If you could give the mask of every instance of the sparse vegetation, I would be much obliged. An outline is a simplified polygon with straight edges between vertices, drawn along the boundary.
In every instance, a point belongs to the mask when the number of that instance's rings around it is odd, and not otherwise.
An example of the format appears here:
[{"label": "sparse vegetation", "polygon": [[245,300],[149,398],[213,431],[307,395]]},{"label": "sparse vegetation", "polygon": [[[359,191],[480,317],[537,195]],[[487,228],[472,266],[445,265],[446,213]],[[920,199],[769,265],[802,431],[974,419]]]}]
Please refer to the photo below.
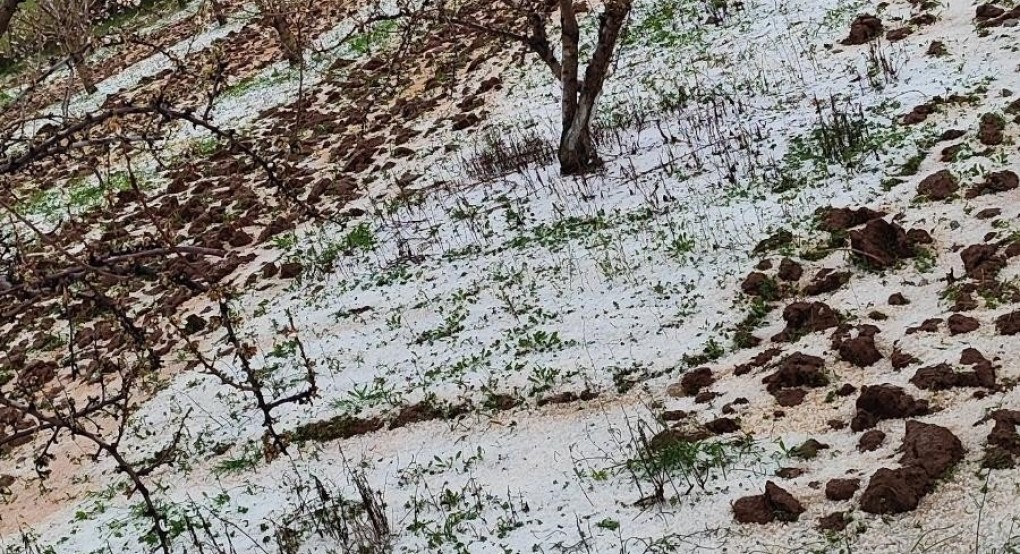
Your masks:
[{"label": "sparse vegetation", "polygon": [[[220,554],[551,552],[643,554],[698,550],[767,551],[783,541],[737,522],[779,519],[790,550],[855,552],[864,544],[935,552],[963,533],[972,551],[1008,551],[1015,539],[1009,514],[1014,417],[1008,409],[1020,284],[1015,268],[1019,238],[1009,205],[1016,186],[1016,64],[996,11],[1013,5],[948,6],[921,3],[869,11],[857,0],[792,3],[655,0],[538,4],[517,10],[479,2],[313,4],[260,0],[257,7],[210,1],[129,8],[73,37],[59,36],[96,20],[74,17],[41,58],[10,47],[0,77],[0,176],[0,449],[7,464],[0,479],[9,532],[0,538],[0,553],[45,554],[151,551]],[[886,514],[874,495],[909,491],[910,483],[880,488],[882,480],[920,469],[907,428],[961,419],[943,445],[958,466],[914,495],[924,510],[908,516]],[[923,178],[944,169],[959,181],[959,192],[933,203],[917,192]],[[977,466],[982,483],[976,522],[957,500]],[[929,61],[925,47],[953,36]],[[924,517],[947,522],[933,532]]]}]

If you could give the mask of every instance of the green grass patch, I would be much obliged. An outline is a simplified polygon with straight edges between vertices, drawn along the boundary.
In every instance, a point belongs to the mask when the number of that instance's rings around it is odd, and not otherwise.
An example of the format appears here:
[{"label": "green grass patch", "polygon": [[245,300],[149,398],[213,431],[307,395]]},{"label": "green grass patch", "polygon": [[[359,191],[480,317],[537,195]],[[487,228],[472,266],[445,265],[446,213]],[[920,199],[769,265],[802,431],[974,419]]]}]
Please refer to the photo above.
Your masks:
[{"label": "green grass patch", "polygon": [[362,55],[368,54],[386,45],[391,37],[397,29],[399,23],[395,20],[378,22],[362,33],[353,36],[348,43],[350,50],[357,54]]}]

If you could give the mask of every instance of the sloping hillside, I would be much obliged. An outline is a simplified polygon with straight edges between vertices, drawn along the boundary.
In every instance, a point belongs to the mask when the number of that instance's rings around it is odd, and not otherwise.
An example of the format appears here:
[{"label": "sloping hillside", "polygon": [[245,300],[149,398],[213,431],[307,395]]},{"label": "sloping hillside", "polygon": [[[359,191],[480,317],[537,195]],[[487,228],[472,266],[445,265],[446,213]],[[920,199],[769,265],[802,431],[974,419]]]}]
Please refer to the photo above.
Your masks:
[{"label": "sloping hillside", "polygon": [[[1017,7],[960,2],[637,0],[598,108],[596,139],[604,164],[596,173],[562,177],[555,163],[561,93],[544,66],[518,44],[470,29],[359,23],[374,6],[328,0],[312,6],[304,28],[314,45],[305,68],[293,69],[252,6],[223,2],[231,20],[220,26],[194,4],[93,53],[98,93],[68,92],[66,70],[30,86],[31,74],[8,76],[9,124],[8,159],[16,159],[20,141],[62,131],[52,120],[161,99],[159,122],[129,112],[75,137],[131,136],[11,172],[4,183],[3,263],[44,279],[0,286],[3,392],[31,389],[45,398],[38,410],[80,405],[107,394],[107,375],[132,396],[114,399],[82,426],[109,439],[142,475],[176,552],[470,552],[474,553],[857,552],[1006,553],[1020,549],[1018,486],[1020,342],[1020,66]],[[81,434],[63,432],[4,442],[2,544],[11,553],[150,552],[160,544],[126,464]],[[6,409],[0,415],[8,439],[48,422]],[[462,8],[485,25],[506,23],[513,15],[483,2]],[[582,10],[582,53],[593,49],[601,4]],[[103,418],[122,401],[129,416]],[[159,359],[137,375],[123,367]]]}]

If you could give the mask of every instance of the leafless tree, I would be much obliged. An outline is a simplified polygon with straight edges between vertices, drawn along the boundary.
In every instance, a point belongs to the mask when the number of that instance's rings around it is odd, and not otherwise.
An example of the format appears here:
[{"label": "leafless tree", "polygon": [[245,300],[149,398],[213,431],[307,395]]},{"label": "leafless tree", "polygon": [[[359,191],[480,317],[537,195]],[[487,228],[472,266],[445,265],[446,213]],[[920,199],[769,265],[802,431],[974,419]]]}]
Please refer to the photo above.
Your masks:
[{"label": "leafless tree", "polygon": [[42,44],[55,44],[59,49],[86,92],[93,93],[97,90],[87,56],[92,46],[92,35],[91,20],[94,0],[37,0],[36,11],[32,17],[26,18],[26,29]]},{"label": "leafless tree", "polygon": [[[74,309],[71,300],[94,301],[101,297],[125,333],[136,337],[137,356],[125,355],[105,363],[110,375],[99,375],[97,384],[90,387],[42,389],[40,372],[53,371],[44,363],[36,362],[22,368],[13,383],[0,387],[0,411],[3,415],[3,426],[13,428],[11,432],[0,434],[0,449],[6,449],[39,439],[41,443],[34,451],[36,472],[41,480],[50,477],[49,463],[54,459],[52,451],[64,436],[89,443],[95,447],[94,460],[105,456],[113,461],[118,471],[126,475],[130,483],[126,492],[129,496],[137,493],[141,496],[146,515],[152,523],[151,532],[163,554],[170,554],[171,542],[163,513],[147,480],[148,476],[161,467],[172,464],[177,455],[186,415],[166,446],[154,456],[145,460],[130,460],[122,447],[138,397],[137,393],[144,375],[160,365],[158,360],[154,363],[134,320],[95,287],[89,287],[92,294],[79,299],[65,290],[64,311],[69,313]],[[72,340],[67,345],[72,379],[80,374]]]},{"label": "leafless tree", "polygon": [[303,64],[305,46],[300,31],[301,22],[300,11],[297,0],[256,0],[256,5],[260,12],[264,24],[275,31],[285,58],[292,67],[298,67]]},{"label": "leafless tree", "polygon": [[187,348],[207,373],[217,378],[223,384],[237,391],[251,396],[255,406],[263,416],[263,426],[265,430],[263,441],[265,459],[270,461],[287,452],[288,440],[276,428],[276,419],[273,413],[275,409],[288,404],[307,404],[317,397],[319,393],[313,361],[308,356],[297,332],[293,319],[289,316],[290,332],[305,370],[304,388],[298,391],[273,397],[263,371],[252,363],[253,348],[239,337],[235,328],[234,317],[230,309],[230,292],[219,292],[220,320],[226,332],[225,339],[232,349],[234,357],[241,369],[240,377],[215,365],[215,360],[210,360],[202,354],[195,343],[185,338]]},{"label": "leafless tree", "polygon": [[375,15],[370,21],[390,20],[401,18],[430,20],[471,29],[522,44],[539,57],[559,84],[562,92],[561,111],[561,133],[558,149],[558,156],[561,173],[568,175],[591,171],[601,164],[591,131],[596,105],[610,71],[621,33],[632,9],[633,0],[605,0],[602,11],[598,16],[598,33],[595,48],[581,74],[580,27],[578,21],[578,6],[571,0],[558,0],[557,8],[560,22],[560,51],[558,55],[546,31],[550,24],[551,13],[546,4],[532,0],[498,0],[501,7],[516,15],[516,22],[508,27],[493,26],[462,15],[452,2],[427,2],[418,8],[402,7],[397,14]]},{"label": "leafless tree", "polygon": [[[158,98],[147,104],[124,104],[80,116],[54,116],[59,124],[33,136],[24,136],[22,121],[0,127],[0,179],[0,213],[7,215],[9,226],[0,237],[0,321],[13,321],[24,312],[52,310],[56,300],[67,320],[66,353],[44,354],[13,353],[17,349],[0,348],[0,364],[16,376],[11,382],[0,385],[0,452],[33,443],[38,476],[47,478],[53,450],[66,439],[89,443],[96,448],[95,459],[108,458],[130,482],[127,493],[141,495],[152,537],[162,553],[169,554],[172,546],[165,514],[148,476],[175,460],[187,416],[162,450],[147,460],[134,460],[122,447],[138,405],[153,391],[144,386],[147,376],[156,376],[161,367],[160,333],[141,309],[132,314],[131,298],[108,284],[148,278],[174,258],[189,266],[203,258],[223,258],[225,251],[180,243],[162,229],[162,221],[152,213],[131,170],[130,158],[127,163],[133,193],[140,198],[139,218],[148,218],[153,235],[146,241],[123,249],[95,250],[83,239],[83,249],[58,241],[19,210],[18,197],[6,179],[27,173],[54,160],[74,160],[117,145],[133,147],[152,155],[161,148],[153,136],[159,136],[163,127],[177,123],[200,126],[250,160],[294,207],[305,205],[286,188],[274,165],[228,131],[219,128],[193,110],[177,110]],[[270,398],[259,380],[238,382],[244,392],[255,394],[270,426],[268,434],[276,450],[286,450],[284,439],[272,427],[271,410],[283,404],[312,398],[316,392],[312,367],[301,345],[301,356],[309,370],[310,389],[284,398]],[[93,339],[93,351],[83,356],[78,321],[96,322],[98,317],[121,338],[112,342]],[[195,291],[208,292],[212,286],[184,273],[164,277],[180,280]],[[224,317],[230,341],[250,369],[230,318]],[[86,356],[92,364],[78,367]],[[59,379],[57,388],[45,385]],[[164,334],[163,342],[177,340]],[[51,256],[37,255],[46,250]]]}]

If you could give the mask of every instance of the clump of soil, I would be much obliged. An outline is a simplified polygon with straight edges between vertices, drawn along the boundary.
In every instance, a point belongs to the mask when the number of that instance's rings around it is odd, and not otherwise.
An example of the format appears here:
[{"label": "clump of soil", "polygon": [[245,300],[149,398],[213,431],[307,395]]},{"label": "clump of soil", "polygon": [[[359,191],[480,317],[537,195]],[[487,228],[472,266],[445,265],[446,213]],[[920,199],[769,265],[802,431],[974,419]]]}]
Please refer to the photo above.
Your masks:
[{"label": "clump of soil", "polygon": [[841,41],[841,44],[848,45],[859,45],[864,44],[880,36],[884,29],[883,23],[878,17],[868,14],[862,14],[857,16],[851,24],[849,33],[847,37]]},{"label": "clump of soil", "polygon": [[818,519],[818,529],[823,531],[838,532],[845,530],[849,522],[849,521],[844,512],[838,511],[822,517]]},{"label": "clump of soil", "polygon": [[856,402],[857,412],[851,423],[851,428],[854,432],[872,428],[879,421],[887,419],[894,419],[921,416],[929,413],[928,401],[916,399],[904,391],[901,387],[889,384],[871,386],[864,386]]},{"label": "clump of soil", "polygon": [[863,433],[859,439],[857,449],[861,452],[868,452],[876,450],[883,444],[886,437],[885,432],[877,429],[872,429]]},{"label": "clump of soil", "polygon": [[863,229],[850,232],[851,247],[854,257],[869,267],[876,269],[883,269],[893,267],[901,260],[915,257],[915,252],[907,233],[902,227],[897,224],[888,222],[883,219],[876,219],[869,222]]},{"label": "clump of soil", "polygon": [[944,42],[940,41],[932,41],[927,51],[926,50],[926,55],[933,57],[943,57],[948,55],[948,50],[946,47]]},{"label": "clump of soil", "polygon": [[710,368],[706,367],[702,367],[688,372],[683,377],[680,383],[681,389],[686,396],[695,396],[703,389],[712,385],[715,381]]},{"label": "clump of soil", "polygon": [[982,387],[991,389],[995,387],[995,370],[990,364],[977,366],[974,371],[962,372],[956,372],[949,364],[944,363],[920,368],[910,380],[911,384],[921,389],[934,391],[947,390],[958,387]]},{"label": "clump of soil", "polygon": [[843,501],[851,499],[860,487],[860,479],[854,478],[837,478],[826,482],[825,493],[826,498],[833,501]]},{"label": "clump of soil", "polygon": [[918,184],[917,190],[918,194],[932,200],[944,200],[950,198],[958,191],[959,187],[958,179],[948,170],[944,169],[926,177]]},{"label": "clump of soil", "polygon": [[806,393],[805,388],[813,388],[828,385],[828,379],[823,370],[824,366],[824,359],[797,352],[785,358],[774,373],[765,377],[762,381],[766,386],[766,390],[773,395],[781,406],[788,407],[799,405],[803,400]]},{"label": "clump of soil", "polygon": [[1016,430],[1016,426],[1020,424],[1020,411],[1014,410],[1000,409],[992,412],[987,418],[994,421],[994,426],[987,438],[987,444],[985,454],[982,463],[983,467],[994,469],[1000,469],[1011,468],[1015,466],[1015,456],[1020,455],[1020,435]]},{"label": "clump of soil", "polygon": [[704,426],[708,431],[715,435],[727,434],[736,432],[740,430],[740,423],[735,419],[726,417],[723,417],[707,422]]},{"label": "clump of soil", "polygon": [[944,320],[940,318],[930,318],[923,321],[921,325],[907,328],[905,333],[909,335],[919,332],[933,333],[938,331],[939,327]]},{"label": "clump of soil", "polygon": [[985,175],[984,181],[968,190],[966,196],[968,198],[973,198],[984,195],[1005,192],[1016,189],[1020,186],[1020,177],[1014,171],[1004,170],[1006,171],[991,172]]},{"label": "clump of soil", "polygon": [[837,331],[833,337],[833,347],[839,354],[840,358],[858,367],[869,367],[884,358],[875,345],[875,335],[879,332],[879,328],[873,325],[861,325],[855,328],[849,328]]},{"label": "clump of soil", "polygon": [[965,334],[977,330],[980,326],[980,322],[975,318],[958,314],[954,314],[947,319],[948,327],[951,335]]},{"label": "clump of soil", "polygon": [[884,212],[876,211],[866,207],[862,207],[857,209],[847,208],[825,208],[818,210],[817,215],[819,220],[818,227],[820,230],[830,232],[845,231],[886,215]]},{"label": "clump of soil", "polygon": [[919,361],[916,357],[908,353],[903,352],[897,348],[890,356],[890,361],[892,366],[895,370],[899,370],[909,366]]},{"label": "clump of soil", "polygon": [[982,144],[989,146],[993,146],[1002,144],[1004,137],[1005,121],[1002,117],[992,113],[986,113],[981,117],[978,134],[979,140]]},{"label": "clump of soil", "polygon": [[898,306],[909,305],[910,301],[901,293],[895,293],[889,296],[888,303],[889,305]]},{"label": "clump of soil", "polygon": [[886,39],[890,42],[895,42],[900,41],[908,37],[913,33],[913,29],[909,27],[905,26],[890,30],[886,34]]},{"label": "clump of soil", "polygon": [[772,342],[792,342],[809,333],[823,330],[837,326],[839,322],[837,315],[833,309],[823,302],[796,302],[789,305],[784,309],[783,317],[787,325],[783,331],[772,337]]},{"label": "clump of soil", "polygon": [[1020,334],[1020,311],[1016,311],[1002,315],[996,319],[996,327],[998,334],[1010,336]]},{"label": "clump of soil", "polygon": [[782,280],[790,282],[797,282],[802,276],[804,271],[802,265],[788,258],[783,258],[780,263],[779,269],[777,273],[777,277]]},{"label": "clump of soil", "polygon": [[747,363],[737,365],[733,370],[734,375],[739,376],[749,373],[754,369],[764,367],[783,351],[778,348],[771,348],[759,353]]},{"label": "clump of soil", "polygon": [[908,420],[902,446],[903,455],[900,460],[901,467],[897,469],[880,468],[871,478],[865,491],[861,496],[860,505],[865,512],[880,514],[902,513],[916,509],[921,499],[933,489],[937,480],[948,470],[963,459],[965,451],[959,439],[945,427]]},{"label": "clump of soil", "polygon": [[736,521],[740,523],[751,523],[766,524],[777,520],[787,522],[797,521],[806,508],[791,494],[771,481],[767,481],[764,494],[745,497],[736,500],[732,507]]},{"label": "clump of soil", "polygon": [[798,446],[791,449],[790,452],[790,456],[804,460],[808,460],[816,458],[821,450],[828,450],[830,446],[812,438],[806,440]]},{"label": "clump of soil", "polygon": [[741,284],[741,291],[750,296],[754,296],[770,298],[775,294],[774,282],[764,273],[755,271],[747,275],[747,276]]},{"label": "clump of soil", "polygon": [[978,281],[994,280],[998,274],[1006,265],[1005,259],[998,254],[998,247],[990,244],[974,244],[963,249],[960,254],[964,267],[967,276]]},{"label": "clump of soil", "polygon": [[814,296],[835,291],[850,281],[851,273],[847,271],[835,271],[831,269],[822,269],[813,277],[811,283],[805,286],[803,293],[807,296]]}]

